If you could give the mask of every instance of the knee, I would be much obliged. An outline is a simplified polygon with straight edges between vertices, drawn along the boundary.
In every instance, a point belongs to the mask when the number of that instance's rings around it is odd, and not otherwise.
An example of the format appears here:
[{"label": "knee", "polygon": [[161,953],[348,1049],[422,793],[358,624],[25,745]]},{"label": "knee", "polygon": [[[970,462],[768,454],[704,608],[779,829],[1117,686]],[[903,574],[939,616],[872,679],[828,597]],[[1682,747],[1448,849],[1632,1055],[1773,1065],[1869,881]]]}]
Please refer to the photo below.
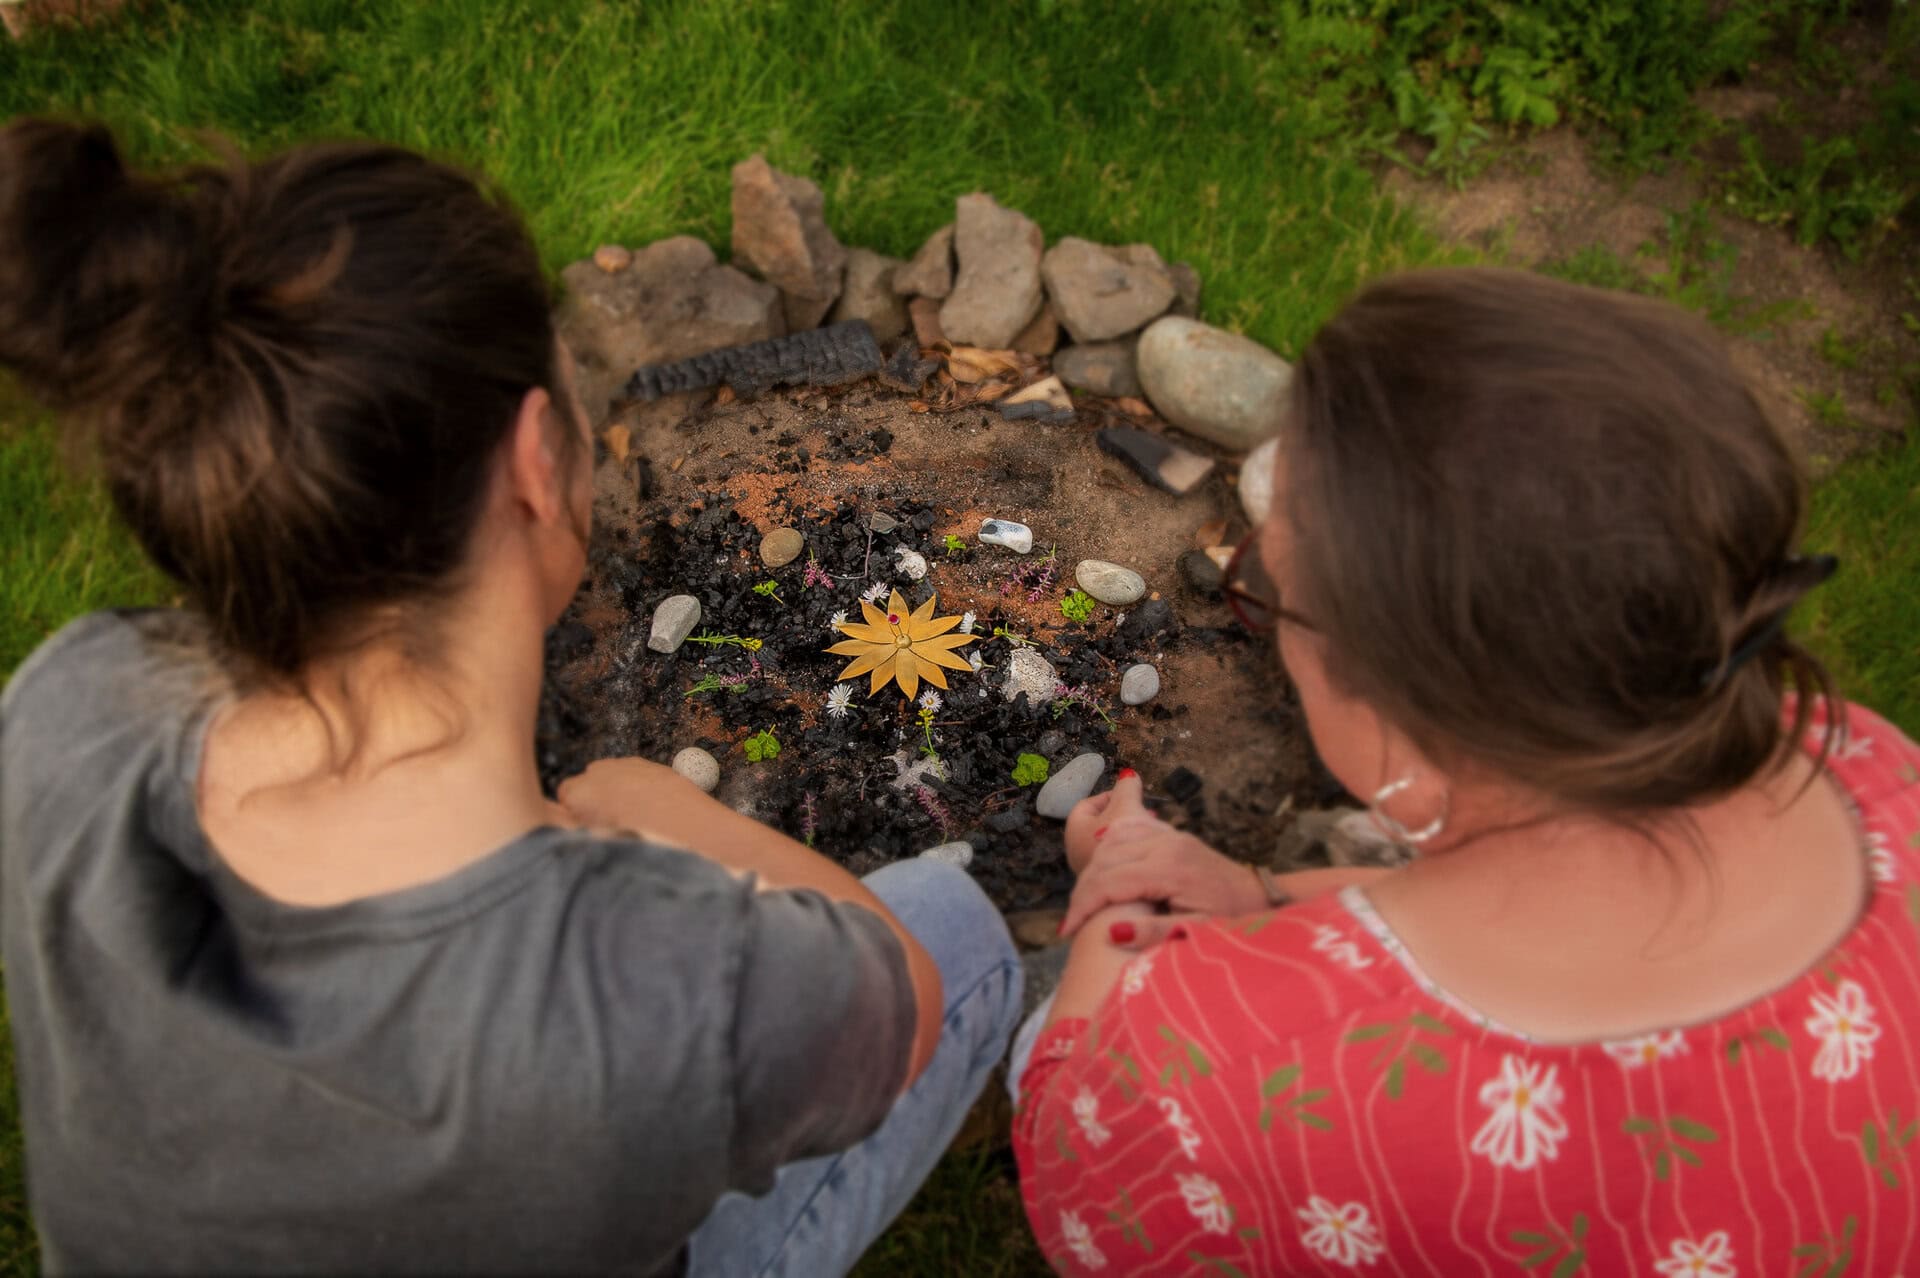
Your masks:
[{"label": "knee", "polygon": [[1002,977],[1017,982],[1020,970],[1018,956],[1002,915],[969,873],[950,864],[914,858],[895,862],[865,877],[864,882],[924,946],[940,968],[949,1001],[962,997],[998,968],[1006,969]]}]

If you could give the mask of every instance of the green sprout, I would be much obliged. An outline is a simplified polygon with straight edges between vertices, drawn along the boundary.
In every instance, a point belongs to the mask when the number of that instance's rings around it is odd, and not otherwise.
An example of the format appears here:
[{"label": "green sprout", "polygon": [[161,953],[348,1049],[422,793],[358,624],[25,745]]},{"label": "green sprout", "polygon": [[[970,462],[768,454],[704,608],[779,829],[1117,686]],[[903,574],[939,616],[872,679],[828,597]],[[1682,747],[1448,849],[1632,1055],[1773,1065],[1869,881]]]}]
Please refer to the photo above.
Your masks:
[{"label": "green sprout", "polygon": [[1034,646],[1032,641],[1026,637],[1013,633],[1005,625],[995,625],[991,637],[1005,639],[1014,647],[1029,646]]},{"label": "green sprout", "polygon": [[1093,597],[1081,590],[1075,589],[1060,601],[1060,610],[1067,619],[1077,622],[1085,622],[1091,618],[1097,602]]},{"label": "green sprout", "polygon": [[781,745],[771,728],[747,737],[743,744],[743,749],[747,759],[752,763],[775,759],[781,753]]},{"label": "green sprout", "polygon": [[773,580],[768,580],[757,584],[752,588],[753,592],[764,597],[770,597],[785,607],[784,600],[779,596],[777,582]]},{"label": "green sprout", "polygon": [[939,766],[941,758],[933,743],[932,732],[935,711],[933,707],[923,704],[918,712],[917,718],[918,726],[923,730],[924,742],[919,752]]},{"label": "green sprout", "polygon": [[762,649],[763,641],[758,638],[716,634],[704,629],[699,635],[690,637],[685,641],[712,646],[737,646],[749,652],[754,652]]},{"label": "green sprout", "polygon": [[1044,757],[1033,753],[1020,753],[1012,773],[1012,780],[1023,787],[1041,784],[1048,779],[1050,772],[1050,765]]},{"label": "green sprout", "polygon": [[968,549],[967,543],[957,534],[949,533],[944,536],[944,545],[946,554],[950,556],[958,554],[964,554]]},{"label": "green sprout", "polygon": [[738,675],[723,676],[710,673],[704,676],[683,694],[683,699],[689,699],[699,694],[722,691],[736,694],[744,691],[749,681],[746,676]]}]

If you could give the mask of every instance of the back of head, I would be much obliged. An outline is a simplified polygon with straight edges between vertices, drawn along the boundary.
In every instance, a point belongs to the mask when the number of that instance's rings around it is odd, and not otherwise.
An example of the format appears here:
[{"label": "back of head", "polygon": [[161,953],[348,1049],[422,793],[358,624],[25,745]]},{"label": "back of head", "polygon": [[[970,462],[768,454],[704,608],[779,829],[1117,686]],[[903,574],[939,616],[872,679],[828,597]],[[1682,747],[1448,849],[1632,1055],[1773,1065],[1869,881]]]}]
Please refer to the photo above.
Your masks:
[{"label": "back of head", "polygon": [[549,299],[536,254],[517,216],[460,172],[399,148],[369,144],[308,145],[265,160],[145,176],[129,172],[106,130],[26,118],[0,129],[0,363],[92,437],[114,504],[154,562],[181,584],[245,672],[281,679],[455,584],[485,497],[491,463],[527,390],[556,386]]},{"label": "back of head", "polygon": [[1778,629],[1786,608],[1824,574],[1820,564],[1794,556],[1805,494],[1793,455],[1706,325],[1668,305],[1506,270],[1458,269],[1413,272],[1371,285],[1325,326],[1301,357],[1287,436],[1303,610],[1328,634],[1329,675],[1401,726],[1436,762],[1474,762],[1574,810],[1634,818],[1729,792],[1785,756],[1784,691],[1827,692],[1825,672]]}]

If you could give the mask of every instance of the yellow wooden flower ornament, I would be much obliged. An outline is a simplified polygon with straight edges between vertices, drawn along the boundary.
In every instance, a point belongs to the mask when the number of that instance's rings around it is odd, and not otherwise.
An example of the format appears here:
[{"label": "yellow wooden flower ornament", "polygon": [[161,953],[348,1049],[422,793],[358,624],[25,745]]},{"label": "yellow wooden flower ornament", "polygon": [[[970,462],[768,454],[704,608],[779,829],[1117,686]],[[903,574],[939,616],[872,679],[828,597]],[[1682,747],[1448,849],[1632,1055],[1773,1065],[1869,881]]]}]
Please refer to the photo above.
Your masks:
[{"label": "yellow wooden flower ornament", "polygon": [[839,622],[838,629],[850,637],[825,651],[854,658],[836,679],[845,680],[871,674],[870,696],[893,680],[909,700],[915,696],[922,678],[942,689],[949,687],[942,669],[969,670],[971,665],[952,651],[979,638],[971,634],[948,634],[961,622],[959,616],[934,617],[935,597],[910,613],[898,590],[891,593],[885,613],[871,603],[862,602],[865,623]]}]

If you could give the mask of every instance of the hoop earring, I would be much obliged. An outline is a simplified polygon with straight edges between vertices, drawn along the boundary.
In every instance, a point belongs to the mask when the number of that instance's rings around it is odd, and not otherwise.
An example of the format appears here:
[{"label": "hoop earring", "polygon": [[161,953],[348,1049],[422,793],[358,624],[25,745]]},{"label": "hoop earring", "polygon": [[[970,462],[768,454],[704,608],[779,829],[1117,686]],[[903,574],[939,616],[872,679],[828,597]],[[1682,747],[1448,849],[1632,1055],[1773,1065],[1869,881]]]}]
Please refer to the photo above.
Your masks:
[{"label": "hoop earring", "polygon": [[1370,815],[1383,831],[1398,842],[1417,847],[1429,842],[1444,830],[1448,819],[1450,802],[1443,793],[1441,811],[1429,824],[1417,830],[1411,829],[1385,811],[1385,803],[1390,799],[1411,789],[1415,778],[1410,774],[1384,785],[1375,793],[1369,806]]}]

